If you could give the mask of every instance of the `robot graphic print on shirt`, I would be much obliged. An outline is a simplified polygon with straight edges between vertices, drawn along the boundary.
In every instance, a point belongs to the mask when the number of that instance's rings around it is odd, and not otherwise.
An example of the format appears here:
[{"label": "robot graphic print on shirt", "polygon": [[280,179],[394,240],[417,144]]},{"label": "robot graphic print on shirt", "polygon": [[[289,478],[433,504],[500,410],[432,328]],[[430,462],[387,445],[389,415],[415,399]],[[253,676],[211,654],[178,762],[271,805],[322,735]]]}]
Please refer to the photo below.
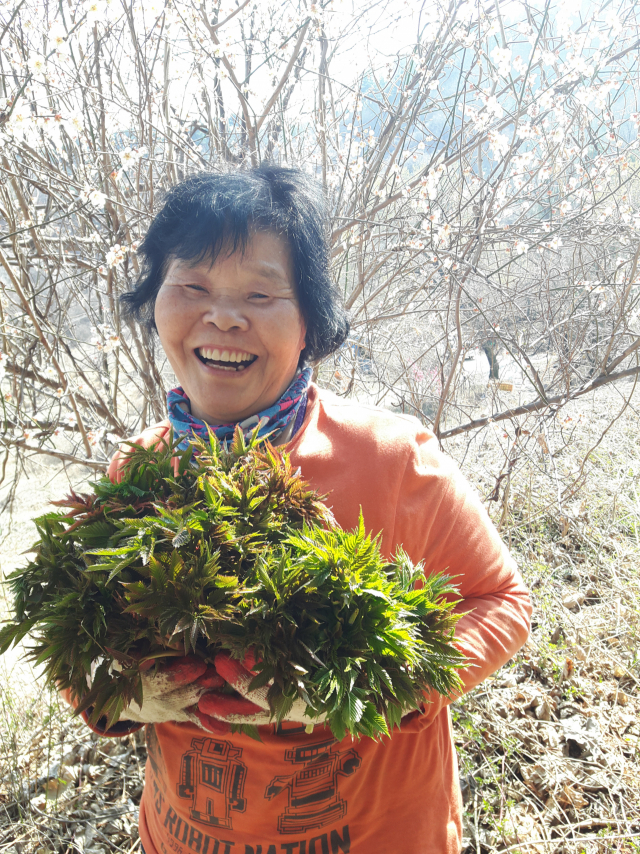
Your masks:
[{"label": "robot graphic print on shirt", "polygon": [[246,808],[246,801],[243,795],[247,768],[241,761],[242,749],[234,747],[226,741],[207,738],[194,738],[191,743],[192,749],[182,756],[180,778],[177,790],[179,798],[190,798],[192,802],[190,813],[192,819],[213,826],[232,829],[232,812],[244,812]]},{"label": "robot graphic print on shirt", "polygon": [[288,794],[288,805],[278,819],[278,831],[283,834],[302,833],[338,820],[347,814],[347,802],[339,795],[338,786],[339,778],[349,776],[357,771],[361,764],[361,759],[354,749],[343,751],[333,750],[337,746],[334,738],[320,743],[302,745],[285,751],[285,761],[297,766],[291,775],[275,776],[266,788],[265,797],[270,800],[285,790]]}]

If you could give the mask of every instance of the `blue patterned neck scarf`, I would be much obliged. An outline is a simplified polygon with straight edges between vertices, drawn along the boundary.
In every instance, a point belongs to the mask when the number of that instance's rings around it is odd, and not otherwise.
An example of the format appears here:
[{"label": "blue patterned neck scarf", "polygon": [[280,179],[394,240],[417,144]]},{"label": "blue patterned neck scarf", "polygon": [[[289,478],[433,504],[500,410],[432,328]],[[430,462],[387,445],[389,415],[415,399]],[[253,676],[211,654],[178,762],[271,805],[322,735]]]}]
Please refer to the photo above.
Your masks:
[{"label": "blue patterned neck scarf", "polygon": [[[300,428],[306,408],[307,394],[312,374],[312,368],[305,368],[299,373],[279,400],[270,407],[238,423],[247,438],[260,422],[259,437],[263,438],[270,434],[277,434],[293,423],[295,433]],[[167,392],[168,415],[175,435],[184,437],[177,447],[184,449],[193,435],[206,439],[210,428],[221,443],[232,439],[236,423],[211,426],[192,415],[189,398],[180,386]]]}]

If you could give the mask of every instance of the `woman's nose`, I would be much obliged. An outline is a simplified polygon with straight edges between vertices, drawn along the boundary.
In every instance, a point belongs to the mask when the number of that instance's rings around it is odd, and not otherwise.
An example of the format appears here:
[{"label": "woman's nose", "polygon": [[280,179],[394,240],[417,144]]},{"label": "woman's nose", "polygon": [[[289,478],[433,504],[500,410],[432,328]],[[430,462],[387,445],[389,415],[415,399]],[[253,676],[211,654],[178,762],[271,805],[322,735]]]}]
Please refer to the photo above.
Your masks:
[{"label": "woman's nose", "polygon": [[212,324],[222,331],[229,331],[233,329],[246,330],[249,326],[249,321],[244,310],[242,298],[238,298],[233,295],[215,294],[209,301],[205,312],[202,319],[205,324]]}]

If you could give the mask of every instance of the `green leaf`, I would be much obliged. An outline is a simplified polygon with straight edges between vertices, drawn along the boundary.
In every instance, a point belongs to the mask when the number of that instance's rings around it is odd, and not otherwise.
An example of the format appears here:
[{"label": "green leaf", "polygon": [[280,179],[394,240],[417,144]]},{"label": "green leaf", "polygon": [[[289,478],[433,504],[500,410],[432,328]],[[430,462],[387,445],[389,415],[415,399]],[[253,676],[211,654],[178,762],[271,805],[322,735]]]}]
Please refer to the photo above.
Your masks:
[{"label": "green leaf", "polygon": [[188,468],[190,466],[193,454],[193,448],[190,444],[179,456],[179,462],[178,471],[179,475],[183,475]]},{"label": "green leaf", "polygon": [[380,598],[386,601],[389,601],[389,598],[383,591],[369,587],[367,588],[362,588],[360,592],[364,594]]},{"label": "green leaf", "polygon": [[107,556],[114,557],[126,555],[136,552],[138,547],[134,546],[126,546],[121,548],[109,549],[91,549],[86,552],[88,555]]},{"label": "green leaf", "polygon": [[347,695],[347,705],[346,709],[347,713],[344,717],[345,723],[350,728],[361,719],[364,712],[364,706],[360,698],[353,692],[349,692]]},{"label": "green leaf", "polygon": [[379,714],[375,706],[372,702],[367,702],[364,709],[360,722],[361,726],[368,736],[378,738],[383,735],[390,735],[389,729],[386,721],[383,715]]},{"label": "green leaf", "polygon": [[232,733],[237,732],[244,734],[248,736],[257,742],[262,743],[262,740],[259,734],[258,726],[247,724],[237,724],[231,726]]},{"label": "green leaf", "polygon": [[261,671],[255,675],[248,687],[249,692],[256,690],[258,688],[266,686],[271,680],[274,672],[272,667],[263,664]]}]

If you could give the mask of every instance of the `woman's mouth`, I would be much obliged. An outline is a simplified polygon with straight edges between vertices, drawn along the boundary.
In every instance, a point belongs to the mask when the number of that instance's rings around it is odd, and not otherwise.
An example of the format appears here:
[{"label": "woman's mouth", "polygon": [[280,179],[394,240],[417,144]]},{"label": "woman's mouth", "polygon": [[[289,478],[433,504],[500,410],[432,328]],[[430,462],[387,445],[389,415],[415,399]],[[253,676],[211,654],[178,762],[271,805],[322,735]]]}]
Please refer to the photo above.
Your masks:
[{"label": "woman's mouth", "polygon": [[255,361],[258,357],[251,353],[239,351],[231,351],[223,349],[202,347],[195,350],[196,355],[203,364],[220,369],[234,372],[243,371]]}]

